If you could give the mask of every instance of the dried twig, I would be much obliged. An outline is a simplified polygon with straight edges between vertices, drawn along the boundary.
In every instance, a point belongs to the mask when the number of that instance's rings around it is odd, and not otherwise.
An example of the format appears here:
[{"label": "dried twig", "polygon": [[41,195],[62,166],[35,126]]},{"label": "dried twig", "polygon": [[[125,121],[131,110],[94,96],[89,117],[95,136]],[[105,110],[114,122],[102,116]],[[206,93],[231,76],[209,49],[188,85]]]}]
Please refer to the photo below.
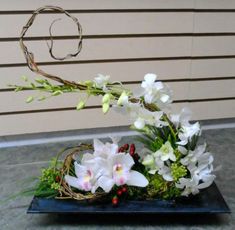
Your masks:
[{"label": "dried twig", "polygon": [[66,85],[70,85],[74,87],[78,88],[82,90],[85,89],[84,86],[73,81],[69,81],[61,78],[55,75],[52,75],[47,73],[39,68],[35,60],[34,61],[34,56],[32,52],[30,52],[24,43],[24,39],[25,35],[28,30],[32,25],[37,15],[43,12],[47,11],[60,12],[71,18],[77,26],[78,30],[78,47],[76,52],[71,54],[68,54],[64,57],[56,57],[53,53],[53,39],[51,29],[55,21],[53,21],[49,29],[51,45],[48,44],[50,56],[54,59],[59,60],[65,60],[76,56],[80,53],[82,46],[82,28],[80,23],[79,23],[77,18],[73,16],[63,9],[59,7],[53,6],[45,6],[40,8],[39,8],[33,12],[32,16],[31,16],[26,24],[23,28],[20,35],[20,46],[23,52],[28,66],[30,70],[52,80],[59,82]]}]

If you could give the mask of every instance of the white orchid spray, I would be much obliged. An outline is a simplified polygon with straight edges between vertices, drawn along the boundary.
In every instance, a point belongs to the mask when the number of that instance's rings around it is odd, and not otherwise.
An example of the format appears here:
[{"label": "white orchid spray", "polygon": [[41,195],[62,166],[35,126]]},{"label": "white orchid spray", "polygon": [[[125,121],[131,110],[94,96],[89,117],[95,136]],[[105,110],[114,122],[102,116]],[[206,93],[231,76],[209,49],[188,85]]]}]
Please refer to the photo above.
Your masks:
[{"label": "white orchid spray", "polygon": [[[200,190],[209,186],[213,183],[215,176],[213,173],[213,159],[212,154],[208,152],[205,145],[198,146],[197,141],[201,133],[201,129],[198,122],[190,124],[191,112],[187,109],[182,109],[181,113],[177,114],[171,112],[172,93],[168,86],[157,80],[157,75],[150,73],[145,75],[140,87],[133,92],[125,88],[121,82],[109,82],[110,76],[100,74],[92,81],[79,82],[73,85],[73,83],[55,86],[46,80],[36,80],[39,85],[33,84],[24,88],[49,92],[53,96],[61,95],[64,93],[85,92],[87,96],[86,100],[81,100],[77,106],[77,110],[83,109],[86,105],[87,99],[91,96],[101,96],[101,102],[104,115],[111,109],[112,109],[130,118],[131,127],[143,135],[138,139],[146,146],[138,154],[133,151],[133,145],[128,154],[127,147],[121,147],[121,152],[116,140],[114,143],[103,143],[97,139],[93,141],[94,152],[84,154],[80,162],[74,162],[75,173],[72,175],[66,175],[64,180],[72,187],[85,192],[90,192],[95,194],[100,189],[106,193],[111,193],[116,187],[129,186],[122,189],[126,190],[130,187],[138,187],[139,191],[128,191],[136,198],[140,192],[144,196],[171,199],[181,195],[186,196],[197,194]],[[17,86],[16,90],[22,90],[25,86]],[[140,188],[146,188],[142,191]]]}]

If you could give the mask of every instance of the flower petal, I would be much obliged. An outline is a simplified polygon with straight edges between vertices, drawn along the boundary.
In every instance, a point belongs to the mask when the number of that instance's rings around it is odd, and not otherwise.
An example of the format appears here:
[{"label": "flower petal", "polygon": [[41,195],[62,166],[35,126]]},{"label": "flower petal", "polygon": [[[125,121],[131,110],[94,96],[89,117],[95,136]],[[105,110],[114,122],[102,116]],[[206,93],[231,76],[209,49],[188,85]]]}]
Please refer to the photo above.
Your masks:
[{"label": "flower petal", "polygon": [[128,154],[123,153],[119,153],[119,154],[114,155],[113,160],[113,164],[120,164],[125,166],[129,169],[134,165],[134,161],[132,157]]},{"label": "flower petal", "polygon": [[138,129],[143,129],[145,125],[145,123],[144,119],[140,118],[139,118],[134,122],[134,126]]},{"label": "flower petal", "polygon": [[114,184],[114,180],[108,177],[104,176],[103,176],[98,179],[98,183],[99,187],[101,187],[106,193],[110,192]]},{"label": "flower petal", "polygon": [[76,162],[74,162],[75,169],[75,173],[78,178],[85,175],[87,172],[87,167],[79,164]]},{"label": "flower petal", "polygon": [[69,175],[65,175],[65,180],[68,185],[74,187],[78,189],[81,189],[79,185],[79,183],[78,178],[73,177]]},{"label": "flower petal", "polygon": [[128,185],[142,187],[146,187],[148,184],[149,183],[145,176],[138,172],[133,170],[131,170],[129,176],[129,178],[126,184]]},{"label": "flower petal", "polygon": [[94,147],[94,150],[97,151],[101,151],[103,149],[104,145],[100,140],[96,139],[94,139],[94,145],[93,143]]},{"label": "flower petal", "polygon": [[157,78],[157,75],[156,75],[152,73],[149,73],[145,75],[144,78],[145,81],[150,84],[154,83]]}]

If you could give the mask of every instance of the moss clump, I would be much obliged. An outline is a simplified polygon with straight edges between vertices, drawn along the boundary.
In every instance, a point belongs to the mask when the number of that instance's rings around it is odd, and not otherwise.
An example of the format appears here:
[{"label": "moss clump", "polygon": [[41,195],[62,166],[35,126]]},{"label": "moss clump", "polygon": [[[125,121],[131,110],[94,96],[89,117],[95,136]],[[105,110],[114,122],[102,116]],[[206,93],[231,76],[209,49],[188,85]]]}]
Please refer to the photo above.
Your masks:
[{"label": "moss clump", "polygon": [[180,191],[178,188],[176,188],[174,183],[170,182],[164,180],[161,175],[156,174],[154,175],[149,176],[149,184],[147,187],[147,194],[148,198],[152,198],[167,199],[171,199],[179,196],[181,192]]},{"label": "moss clump", "polygon": [[178,163],[172,163],[171,167],[171,171],[174,181],[177,181],[180,180],[178,179],[187,175],[187,171],[186,167]]}]

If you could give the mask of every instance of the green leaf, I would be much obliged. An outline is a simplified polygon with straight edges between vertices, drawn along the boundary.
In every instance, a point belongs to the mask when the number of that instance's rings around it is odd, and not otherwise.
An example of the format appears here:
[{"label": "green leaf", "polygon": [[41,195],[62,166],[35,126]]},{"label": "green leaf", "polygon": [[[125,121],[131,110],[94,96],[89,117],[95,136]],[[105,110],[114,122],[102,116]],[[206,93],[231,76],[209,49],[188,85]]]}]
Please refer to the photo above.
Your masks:
[{"label": "green leaf", "polygon": [[34,99],[34,97],[33,96],[29,96],[26,100],[26,103],[31,103]]}]

